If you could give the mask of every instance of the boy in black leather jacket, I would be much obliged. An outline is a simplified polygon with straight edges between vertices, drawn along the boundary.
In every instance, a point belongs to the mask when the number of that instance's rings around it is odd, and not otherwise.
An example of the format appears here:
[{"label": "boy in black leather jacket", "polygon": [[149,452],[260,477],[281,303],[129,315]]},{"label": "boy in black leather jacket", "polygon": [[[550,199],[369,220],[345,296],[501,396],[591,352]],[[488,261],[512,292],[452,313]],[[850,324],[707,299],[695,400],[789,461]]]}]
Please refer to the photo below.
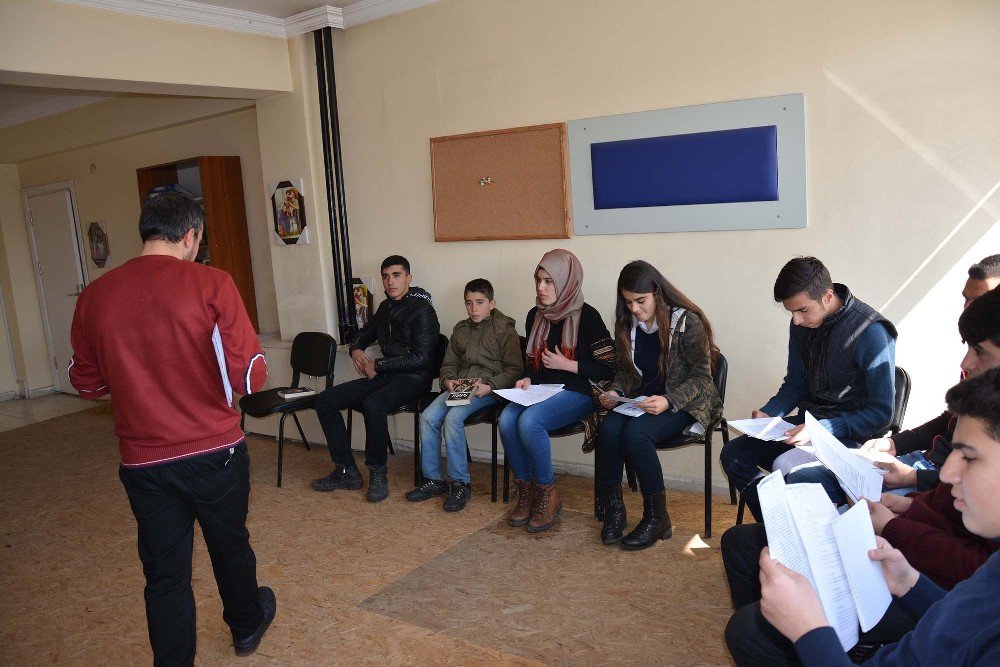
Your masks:
[{"label": "boy in black leather jacket", "polygon": [[[331,474],[312,483],[314,490],[326,492],[338,489],[361,489],[362,477],[355,463],[341,409],[359,409],[364,417],[366,436],[366,465],[371,473],[367,499],[371,502],[379,502],[389,496],[386,471],[388,434],[387,416],[389,412],[426,394],[436,372],[440,327],[429,293],[419,287],[411,287],[410,263],[403,256],[393,255],[382,261],[381,274],[386,297],[367,324],[358,331],[350,345],[352,360],[361,378],[338,385],[321,393],[317,398],[315,405],[335,468]],[[374,359],[366,353],[366,347],[377,341],[383,358]]]}]

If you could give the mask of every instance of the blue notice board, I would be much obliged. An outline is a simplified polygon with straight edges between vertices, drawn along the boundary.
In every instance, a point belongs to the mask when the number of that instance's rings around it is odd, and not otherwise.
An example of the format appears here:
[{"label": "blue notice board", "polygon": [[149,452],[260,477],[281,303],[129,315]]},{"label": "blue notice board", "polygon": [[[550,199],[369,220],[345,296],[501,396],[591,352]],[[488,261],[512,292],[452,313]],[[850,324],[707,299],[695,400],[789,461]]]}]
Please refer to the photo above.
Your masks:
[{"label": "blue notice board", "polygon": [[802,94],[775,97],[686,107],[571,121],[568,126],[575,234],[606,234],[806,227],[804,102]]}]

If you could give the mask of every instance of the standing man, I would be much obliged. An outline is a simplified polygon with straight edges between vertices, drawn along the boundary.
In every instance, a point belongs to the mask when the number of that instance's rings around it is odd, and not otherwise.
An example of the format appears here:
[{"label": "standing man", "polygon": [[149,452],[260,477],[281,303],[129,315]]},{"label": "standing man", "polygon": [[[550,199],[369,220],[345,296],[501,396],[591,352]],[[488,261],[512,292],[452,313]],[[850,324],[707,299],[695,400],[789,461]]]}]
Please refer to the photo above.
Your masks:
[{"label": "standing man", "polygon": [[[248,453],[229,387],[246,395],[261,388],[267,376],[265,359],[235,284],[226,272],[194,262],[203,233],[204,213],[200,205],[185,196],[168,194],[152,199],[143,206],[138,227],[143,244],[141,255],[95,280],[80,294],[70,334],[74,353],[68,372],[71,382],[84,398],[96,399],[111,393],[121,458],[119,473],[138,525],[138,548],[146,580],[145,593],[147,624],[155,665],[193,665],[196,648],[195,602],[191,585],[194,519],[200,523],[223,604],[223,617],[231,630],[237,656],[253,654],[277,611],[273,590],[257,585],[255,556],[246,526],[250,483]],[[220,364],[212,340],[218,340],[226,365]]]},{"label": "standing man", "polygon": [[[438,352],[442,358],[445,350],[439,349],[440,325],[428,292],[418,287],[411,287],[412,277],[408,260],[400,255],[391,255],[381,263],[381,276],[386,297],[366,325],[359,330],[350,345],[351,356],[358,373],[364,377],[338,385],[324,391],[317,397],[315,405],[335,468],[328,476],[313,481],[312,486],[317,491],[328,492],[337,489],[361,489],[362,478],[352,455],[351,446],[341,410],[359,408],[364,417],[366,433],[366,462],[370,475],[367,498],[369,502],[379,502],[388,497],[387,469],[387,449],[389,438],[387,418],[389,412],[426,394],[439,368]],[[375,360],[367,354],[366,348],[377,341],[383,357]]]},{"label": "standing man", "polygon": [[[762,477],[761,469],[789,468],[814,459],[803,452],[787,453],[809,441],[804,425],[804,412],[808,410],[836,437],[850,447],[886,433],[893,412],[895,377],[895,326],[873,308],[857,299],[844,284],[833,283],[829,272],[820,260],[813,257],[799,257],[791,260],[781,269],[774,285],[773,296],[791,315],[786,376],[777,393],[759,410],[753,410],[753,418],[785,416],[797,409],[799,414],[787,421],[795,425],[781,442],[769,442],[746,436],[731,440],[721,451],[721,460],[724,469],[757,521],[762,520],[756,489],[756,482]],[[775,460],[786,454],[787,468]]]}]

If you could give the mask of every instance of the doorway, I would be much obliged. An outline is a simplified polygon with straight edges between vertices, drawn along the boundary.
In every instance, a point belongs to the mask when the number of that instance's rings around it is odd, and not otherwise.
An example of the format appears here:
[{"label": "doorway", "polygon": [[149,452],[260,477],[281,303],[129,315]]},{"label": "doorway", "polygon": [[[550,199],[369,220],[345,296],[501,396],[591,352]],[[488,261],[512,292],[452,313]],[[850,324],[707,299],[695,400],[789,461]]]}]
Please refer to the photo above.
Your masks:
[{"label": "doorway", "polygon": [[23,189],[23,195],[31,248],[45,329],[52,367],[53,386],[56,391],[77,394],[69,382],[67,368],[72,355],[70,331],[77,298],[85,285],[85,275],[75,192],[72,181],[68,181]]}]

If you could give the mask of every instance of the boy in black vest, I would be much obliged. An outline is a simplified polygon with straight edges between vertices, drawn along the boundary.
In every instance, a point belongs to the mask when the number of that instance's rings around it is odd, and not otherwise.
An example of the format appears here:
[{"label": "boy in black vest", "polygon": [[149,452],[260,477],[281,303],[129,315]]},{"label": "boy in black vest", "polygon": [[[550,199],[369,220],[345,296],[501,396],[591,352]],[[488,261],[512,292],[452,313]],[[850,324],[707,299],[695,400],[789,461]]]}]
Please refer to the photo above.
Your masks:
[{"label": "boy in black vest", "polygon": [[[753,410],[752,418],[785,416],[798,408],[798,415],[786,420],[795,425],[781,442],[769,442],[746,436],[734,439],[722,449],[721,460],[724,469],[757,520],[762,520],[755,484],[762,477],[761,468],[772,469],[777,458],[809,442],[803,423],[805,411],[809,411],[836,437],[850,447],[885,433],[892,417],[895,388],[895,340],[897,333],[893,324],[868,305],[855,298],[845,285],[833,282],[826,267],[815,257],[798,257],[788,262],[780,271],[774,285],[774,300],[780,302],[791,314],[786,377],[777,393],[759,410]],[[788,467],[808,461],[810,455],[797,450],[788,461]]]}]

